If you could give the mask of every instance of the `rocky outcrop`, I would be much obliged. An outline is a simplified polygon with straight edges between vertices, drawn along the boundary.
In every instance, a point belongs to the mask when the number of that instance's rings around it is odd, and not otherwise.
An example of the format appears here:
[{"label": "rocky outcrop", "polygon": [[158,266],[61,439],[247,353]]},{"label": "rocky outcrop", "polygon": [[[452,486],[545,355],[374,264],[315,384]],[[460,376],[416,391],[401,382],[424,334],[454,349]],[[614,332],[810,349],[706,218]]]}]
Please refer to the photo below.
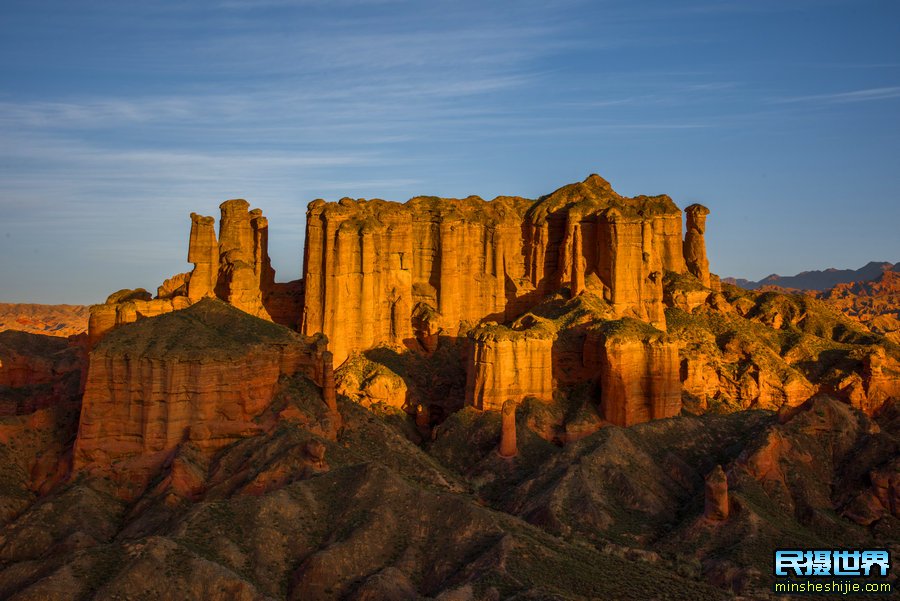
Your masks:
[{"label": "rocky outcrop", "polygon": [[205,298],[214,295],[219,271],[219,247],[216,237],[214,218],[191,213],[191,228],[189,241],[188,262],[193,263],[194,267],[189,278],[187,296],[193,303]]},{"label": "rocky outcrop", "polygon": [[501,438],[498,450],[499,456],[507,458],[514,457],[517,453],[516,426],[516,409],[517,403],[512,400],[508,400],[503,403],[501,413]]},{"label": "rocky outcrop", "polygon": [[642,322],[630,318],[617,321],[606,322],[591,332],[585,344],[597,348],[593,353],[599,361],[599,375],[602,415],[606,421],[622,426],[628,426],[646,421],[678,415],[681,409],[681,385],[679,377],[679,363],[678,346],[663,333]]},{"label": "rocky outcrop", "polygon": [[665,329],[662,299],[662,277],[665,270],[683,272],[681,212],[668,196],[626,198],[616,193],[607,181],[595,174],[582,182],[566,186],[537,201],[529,210],[524,222],[526,275],[541,296],[567,283],[578,293],[582,288],[580,277],[594,275],[602,283],[604,296],[619,316],[635,317]]},{"label": "rocky outcrop", "polygon": [[862,324],[872,331],[883,335],[896,344],[900,344],[900,267],[895,270],[888,267],[875,279],[871,280],[837,284],[829,290],[822,292],[811,292],[810,294],[822,300],[851,319]]},{"label": "rocky outcrop", "polygon": [[323,392],[323,399],[329,410],[335,414],[338,413],[336,397],[336,388],[333,363],[333,354],[329,351],[323,351],[321,360],[322,372],[320,381]]},{"label": "rocky outcrop", "polygon": [[252,315],[266,319],[271,319],[263,304],[263,294],[274,282],[274,271],[271,267],[268,255],[268,222],[259,209],[249,210],[250,205],[243,199],[225,201],[220,207],[221,211],[219,248],[219,266],[216,295],[236,307]]},{"label": "rocky outcrop", "polygon": [[456,336],[461,322],[476,323],[488,317],[506,319],[508,306],[524,274],[521,259],[521,218],[530,202],[520,198],[501,197],[488,202],[474,196],[461,200],[418,196],[405,203],[343,199],[338,203],[312,202],[308,209],[304,260],[305,304],[301,330],[305,333],[324,332],[331,342],[336,364],[341,364],[351,352],[371,348],[381,343],[406,344],[420,337],[425,347],[433,344],[438,328]]},{"label": "rocky outcrop", "polygon": [[552,348],[555,337],[555,331],[551,324],[545,321],[523,330],[516,330],[494,324],[488,324],[473,331],[469,336],[469,347],[467,369],[466,404],[482,410],[500,410],[507,400],[522,401],[528,396],[548,401],[553,399],[553,381]]},{"label": "rocky outcrop", "polygon": [[895,354],[889,354],[884,347],[873,347],[861,356],[860,365],[861,369],[852,372],[842,379],[837,386],[837,391],[839,395],[844,397],[852,406],[870,415],[876,412],[890,399],[900,399],[900,358]]},{"label": "rocky outcrop", "polygon": [[174,296],[167,298],[153,298],[150,293],[142,289],[124,290],[111,294],[104,305],[94,305],[90,308],[89,331],[88,339],[91,346],[95,345],[108,332],[117,327],[131,323],[143,318],[153,317],[188,307],[191,303],[187,296]]},{"label": "rocky outcrop", "polygon": [[214,218],[191,213],[191,227],[188,248],[188,262],[195,264],[193,270],[168,279],[159,287],[155,298],[144,289],[124,290],[112,294],[104,304],[90,307],[89,343],[92,347],[110,330],[143,318],[156,316],[185,308],[205,298],[218,298],[247,313],[295,328],[302,310],[303,288],[300,282],[276,284],[268,253],[268,222],[259,209],[249,210],[250,205],[242,198],[221,203],[220,240],[216,238]]},{"label": "rocky outcrop", "polygon": [[705,493],[704,513],[704,517],[709,520],[716,521],[722,521],[727,519],[729,515],[728,482],[727,477],[721,465],[718,465],[706,476],[704,489]]},{"label": "rocky outcrop", "polygon": [[684,210],[687,217],[686,232],[684,243],[684,257],[687,269],[694,276],[706,287],[710,287],[711,283],[705,240],[706,219],[710,211],[705,206],[698,204],[692,204]]},{"label": "rocky outcrop", "polygon": [[[510,325],[485,324],[470,332],[467,371],[466,404],[481,410],[500,410],[508,399],[520,402],[530,397],[551,404],[560,395],[590,395],[590,407],[570,415],[571,424],[556,424],[566,430],[565,438],[574,440],[597,429],[601,422],[593,407],[599,403],[604,420],[619,425],[629,425],[676,415],[681,411],[681,386],[679,370],[679,346],[663,332],[642,321],[631,318],[611,320],[613,309],[593,292],[585,291],[569,301],[559,294],[550,297]],[[542,429],[540,435],[550,440],[560,437],[559,433]]]},{"label": "rocky outcrop", "polygon": [[681,348],[681,376],[683,393],[700,412],[706,411],[717,405],[731,406],[735,409],[761,408],[775,410],[782,406],[794,406],[804,402],[819,389],[800,372],[769,349],[738,338],[723,338],[721,346],[715,345],[715,339],[711,337],[702,343],[688,342]]},{"label": "rocky outcrop", "polygon": [[[309,205],[303,270],[306,292],[302,330],[306,334],[321,331],[330,338],[338,365],[351,353],[384,343],[402,345],[434,335],[436,327],[456,336],[461,324],[514,320],[546,295],[568,286],[573,297],[585,291],[590,280],[620,317],[635,317],[664,330],[663,273],[685,271],[681,212],[668,196],[626,198],[616,193],[607,181],[594,174],[582,182],[566,186],[536,201],[513,197],[450,199],[416,197],[405,203],[343,199],[336,204],[317,200]],[[687,246],[705,258],[702,235]],[[430,327],[422,327],[423,306],[433,316]],[[705,282],[711,284],[707,264]]]},{"label": "rocky outcrop", "polygon": [[282,327],[253,318],[217,300],[206,299],[184,310],[133,324],[109,334],[92,350],[74,456],[75,471],[107,471],[114,463],[124,497],[141,492],[148,476],[160,468],[170,453],[181,444],[189,443],[210,454],[242,437],[260,432],[262,426],[255,420],[271,403],[280,377],[300,373],[327,388],[329,383],[324,339],[307,339]]}]

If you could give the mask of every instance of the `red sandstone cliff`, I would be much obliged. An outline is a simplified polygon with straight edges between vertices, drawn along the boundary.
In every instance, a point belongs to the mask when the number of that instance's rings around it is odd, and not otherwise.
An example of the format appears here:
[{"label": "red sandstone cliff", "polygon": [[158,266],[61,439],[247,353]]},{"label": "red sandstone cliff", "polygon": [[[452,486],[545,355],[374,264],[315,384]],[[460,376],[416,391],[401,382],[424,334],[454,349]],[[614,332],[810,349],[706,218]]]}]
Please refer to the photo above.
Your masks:
[{"label": "red sandstone cliff", "polygon": [[455,336],[462,322],[476,323],[487,318],[506,320],[508,304],[523,284],[521,220],[529,201],[520,198],[500,197],[488,203],[474,196],[463,200],[417,197],[404,204],[376,200],[372,201],[344,199],[339,203],[312,202],[308,211],[303,276],[306,292],[301,331],[307,334],[323,331],[328,337],[338,365],[352,352],[371,348],[383,342],[401,344],[414,340],[413,312],[427,310],[434,316],[433,327]]},{"label": "red sandstone cliff", "polygon": [[[412,323],[414,307],[428,306],[443,330],[455,336],[463,324],[512,320],[547,295],[567,285],[576,295],[585,289],[589,280],[619,316],[635,317],[665,329],[662,280],[664,271],[684,272],[681,212],[667,196],[625,198],[614,192],[608,182],[593,174],[586,181],[566,186],[537,201],[502,196],[489,202],[473,196],[463,200],[419,197],[404,203],[344,199],[337,203],[314,202],[309,205],[303,274],[306,291],[302,331],[307,334],[320,331],[328,335],[338,365],[351,353],[382,344],[405,344],[416,336]],[[704,241],[701,235],[689,246],[699,254]]]},{"label": "red sandstone cliff", "polygon": [[681,410],[681,383],[679,377],[679,347],[663,333],[644,323],[629,318],[617,321],[606,322],[590,333],[585,344],[598,346],[596,353],[600,364],[599,377],[601,393],[601,406],[604,419],[616,425],[627,426],[652,420],[678,415]]},{"label": "red sandstone cliff", "polygon": [[528,397],[533,397],[546,401],[553,400],[554,382],[552,376],[552,346],[556,336],[555,327],[545,321],[523,330],[515,330],[495,325],[486,325],[475,330],[470,336],[467,367],[466,403],[481,410],[500,410],[508,399],[519,402]]},{"label": "red sandstone cliff", "polygon": [[607,181],[596,175],[592,175],[583,182],[568,185],[537,201],[529,210],[523,226],[525,232],[524,249],[526,275],[541,296],[593,274],[599,279],[603,286],[603,296],[612,306],[618,316],[636,317],[665,329],[662,300],[662,277],[665,270],[681,273],[685,268],[682,250],[682,214],[668,196],[626,198],[616,193]]},{"label": "red sandstone cliff", "polygon": [[321,337],[307,339],[280,326],[259,321],[219,301],[206,299],[184,310],[141,321],[110,333],[92,350],[74,456],[75,471],[108,471],[113,464],[125,497],[141,491],[149,478],[179,444],[190,443],[209,454],[239,439],[263,430],[255,419],[270,405],[280,377],[301,373],[320,384],[325,384],[327,354]]}]

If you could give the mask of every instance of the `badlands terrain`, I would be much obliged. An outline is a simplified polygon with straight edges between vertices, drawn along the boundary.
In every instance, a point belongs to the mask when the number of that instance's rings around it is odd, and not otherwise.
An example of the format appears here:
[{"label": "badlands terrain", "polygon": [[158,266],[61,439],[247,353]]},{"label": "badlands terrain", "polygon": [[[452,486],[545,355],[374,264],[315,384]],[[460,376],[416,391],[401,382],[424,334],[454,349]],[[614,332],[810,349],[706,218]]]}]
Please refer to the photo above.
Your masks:
[{"label": "badlands terrain", "polygon": [[150,290],[119,290],[88,311],[78,307],[0,306],[0,599],[358,599],[757,599],[770,597],[774,548],[887,548],[900,557],[900,371],[898,275],[891,265],[815,287],[799,276],[736,286],[710,273],[704,234],[716,215],[701,204],[679,208],[669,196],[622,197],[597,174],[536,199],[415,197],[404,203],[358,199],[309,203],[300,279],[278,283],[268,257],[268,219],[242,199],[223,202],[219,220],[193,213],[186,257],[193,267]]}]

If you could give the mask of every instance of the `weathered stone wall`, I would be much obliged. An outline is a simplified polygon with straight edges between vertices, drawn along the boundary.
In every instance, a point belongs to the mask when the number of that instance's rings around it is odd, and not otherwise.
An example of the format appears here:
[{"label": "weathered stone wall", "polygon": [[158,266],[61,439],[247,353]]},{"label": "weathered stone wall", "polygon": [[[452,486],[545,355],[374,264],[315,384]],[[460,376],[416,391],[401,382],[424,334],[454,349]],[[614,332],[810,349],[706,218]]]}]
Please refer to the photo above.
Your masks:
[{"label": "weathered stone wall", "polygon": [[[331,358],[321,338],[306,338],[281,328],[268,335],[272,341],[245,341],[246,327],[235,328],[245,334],[232,334],[228,324],[251,318],[210,299],[188,307],[191,316],[175,324],[149,319],[140,331],[133,330],[139,323],[113,332],[92,350],[74,452],[73,469],[105,472],[117,462],[117,473],[131,479],[137,492],[179,444],[189,443],[210,454],[240,438],[262,431],[263,426],[254,420],[271,404],[281,377],[301,373],[323,388],[323,402],[336,413]],[[208,323],[220,333],[210,338]]]},{"label": "weathered stone wall", "polygon": [[488,326],[475,330],[469,337],[469,347],[467,367],[466,404],[482,410],[500,410],[507,399],[518,402],[527,397],[535,397],[549,402],[553,397],[553,381],[552,346],[556,335],[549,328],[537,326],[524,331],[517,331],[501,326]]},{"label": "weathered stone wall", "polygon": [[581,294],[588,279],[599,282],[602,294],[620,317],[634,317],[664,330],[663,279],[664,271],[685,272],[684,246],[698,253],[703,237],[686,246],[682,239],[682,213],[668,196],[626,198],[616,193],[606,181],[594,174],[582,182],[566,186],[536,201],[503,196],[488,202],[474,196],[462,200],[418,197],[404,203],[343,199],[336,204],[317,200],[309,205],[303,270],[306,293],[301,330],[305,333],[324,332],[332,342],[336,365],[352,353],[384,343],[405,344],[413,338],[413,308],[426,304],[437,316],[438,326],[450,335],[457,335],[461,322],[471,326],[484,321],[508,321],[518,316],[545,295],[568,286],[573,295]]},{"label": "weathered stone wall", "polygon": [[370,201],[345,199],[338,203],[312,202],[308,209],[304,264],[305,302],[301,330],[305,333],[324,332],[331,342],[336,364],[342,363],[351,352],[370,348],[384,342],[403,345],[414,339],[413,312],[416,307],[429,306],[439,327],[456,336],[461,322],[476,323],[486,318],[505,320],[513,286],[522,277],[521,246],[521,219],[529,201],[516,198],[499,198],[489,203],[474,197],[461,200],[420,197],[403,204],[374,200]]},{"label": "weathered stone wall", "polygon": [[624,320],[624,331],[605,325],[592,332],[587,338],[585,344],[594,347],[588,355],[598,358],[602,416],[605,420],[620,426],[627,426],[652,420],[678,415],[681,409],[681,383],[680,379],[678,345],[667,338],[663,332],[650,332],[646,325],[628,324],[628,320]]}]

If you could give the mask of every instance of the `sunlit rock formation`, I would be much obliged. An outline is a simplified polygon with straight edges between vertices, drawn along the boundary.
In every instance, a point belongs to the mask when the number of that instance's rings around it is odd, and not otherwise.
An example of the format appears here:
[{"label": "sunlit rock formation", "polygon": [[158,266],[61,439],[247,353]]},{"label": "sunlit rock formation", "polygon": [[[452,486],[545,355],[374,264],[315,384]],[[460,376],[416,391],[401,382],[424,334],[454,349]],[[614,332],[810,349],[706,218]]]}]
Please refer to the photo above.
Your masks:
[{"label": "sunlit rock formation", "polygon": [[586,343],[598,345],[599,368],[602,414],[605,420],[617,425],[624,426],[677,415],[681,409],[681,383],[679,377],[679,364],[678,345],[669,339],[665,334],[642,322],[630,319],[605,322],[590,334]]},{"label": "sunlit rock formation", "polygon": [[529,210],[524,221],[525,243],[523,250],[527,277],[541,296],[575,282],[575,294],[582,290],[581,278],[594,273],[603,285],[603,295],[620,317],[635,317],[665,329],[662,299],[662,278],[664,271],[684,272],[682,249],[682,214],[668,196],[641,196],[629,198],[617,194],[605,179],[592,174],[585,181],[565,186],[535,202]]},{"label": "sunlit rock formation", "polygon": [[192,213],[187,261],[194,264],[193,271],[168,278],[158,289],[156,297],[143,289],[123,290],[111,295],[104,304],[90,307],[89,340],[93,347],[110,329],[145,318],[163,314],[185,308],[207,297],[218,298],[251,315],[295,327],[302,309],[302,285],[299,281],[276,285],[268,253],[268,222],[259,209],[250,210],[246,200],[237,199],[222,202],[218,241],[213,218]]},{"label": "sunlit rock formation", "polygon": [[555,337],[555,328],[549,323],[539,323],[522,330],[516,330],[495,324],[482,326],[474,331],[469,338],[466,395],[467,404],[483,410],[500,410],[506,400],[520,401],[529,396],[548,401],[553,399],[552,356],[552,347]]},{"label": "sunlit rock formation", "polygon": [[[533,201],[516,197],[448,199],[420,196],[403,203],[374,200],[313,201],[308,208],[302,280],[276,284],[267,251],[268,225],[261,212],[240,199],[222,203],[218,238],[213,218],[192,214],[188,256],[194,270],[169,278],[154,296],[142,289],[120,291],[90,311],[90,344],[116,326],[182,309],[206,297],[216,297],[247,313],[297,329],[306,335],[325,333],[335,369],[352,356],[386,345],[394,352],[438,356],[441,343],[463,346],[458,362],[466,374],[464,399],[441,404],[445,411],[467,404],[482,410],[499,410],[505,401],[532,398],[551,404],[557,391],[573,386],[589,386],[605,421],[625,425],[679,413],[681,396],[690,412],[795,406],[819,391],[830,392],[870,414],[899,392],[898,358],[849,324],[825,327],[835,317],[822,314],[808,302],[768,292],[739,294],[724,287],[710,270],[705,244],[707,208],[696,203],[681,212],[668,196],[623,197],[596,174]],[[384,368],[365,375],[346,373],[337,384],[324,386],[330,406],[339,392],[368,405],[385,404],[414,414],[423,392],[411,390],[408,380]],[[820,349],[809,343],[808,336],[825,337],[828,345],[857,344],[827,351],[843,358],[817,371]],[[781,343],[746,326],[748,322],[786,333]],[[550,306],[562,299],[579,301],[559,313]],[[886,316],[877,323],[887,332],[891,327]],[[852,300],[854,310],[870,301]],[[318,381],[334,380],[323,372]]]},{"label": "sunlit rock formation", "polygon": [[566,186],[537,201],[501,196],[489,202],[473,196],[462,200],[419,196],[405,203],[343,199],[338,203],[314,202],[309,205],[304,266],[306,293],[302,332],[324,332],[333,343],[336,363],[340,364],[349,353],[385,343],[401,344],[416,337],[411,321],[414,306],[429,306],[443,330],[455,336],[462,323],[511,320],[545,295],[568,285],[575,296],[585,289],[585,279],[592,276],[602,284],[602,294],[620,316],[636,317],[664,329],[662,277],[665,270],[684,272],[681,212],[667,196],[626,198],[614,192],[608,182],[593,174],[583,182]]},{"label": "sunlit rock formation", "polygon": [[181,311],[141,321],[110,333],[92,350],[74,455],[74,470],[108,472],[112,464],[118,465],[115,473],[132,478],[121,482],[123,498],[142,490],[148,478],[178,445],[189,443],[209,454],[243,437],[260,432],[262,427],[255,419],[270,405],[280,377],[302,373],[326,390],[326,403],[334,408],[332,371],[323,337],[306,338],[287,329],[253,318],[217,300],[207,298]]},{"label": "sunlit rock formation", "polygon": [[[616,193],[605,179],[595,175],[534,201],[514,197],[450,199],[420,196],[405,203],[343,199],[338,204],[316,200],[308,208],[304,268],[305,301],[300,331],[325,333],[338,366],[351,354],[385,344],[434,352],[440,336],[468,336],[466,402],[478,408],[499,410],[505,400],[532,397],[552,401],[557,371],[565,383],[601,379],[612,389],[618,379],[638,376],[642,385],[622,385],[608,394],[611,422],[628,423],[672,415],[680,409],[677,347],[673,344],[635,340],[623,357],[624,346],[604,352],[605,364],[585,362],[583,343],[560,342],[556,327],[490,325],[494,322],[509,323],[552,294],[567,288],[570,298],[589,292],[607,305],[610,318],[634,318],[664,332],[666,326],[663,284],[664,273],[686,273],[686,251],[692,267],[701,264],[706,280],[699,285],[709,294],[710,279],[703,235],[703,214],[690,218],[694,233],[689,241],[682,240],[682,213],[668,196],[626,198]],[[685,300],[685,304],[706,302],[699,293]],[[632,369],[627,376],[616,369]]]},{"label": "sunlit rock formation", "polygon": [[688,271],[693,275],[705,286],[710,287],[709,261],[707,257],[705,241],[706,219],[710,211],[704,205],[692,204],[684,210],[687,216],[686,233],[684,244],[684,256]]},{"label": "sunlit rock formation", "polygon": [[322,332],[329,338],[336,365],[342,363],[351,352],[364,350],[382,343],[405,344],[420,337],[425,345],[440,327],[455,337],[462,322],[476,323],[486,319],[507,320],[510,302],[523,285],[522,242],[522,218],[531,201],[504,196],[488,202],[474,196],[461,200],[419,196],[403,204],[378,200],[342,200],[338,203],[312,202],[308,208],[303,277],[306,291],[301,331],[307,334]]},{"label": "sunlit rock formation", "polygon": [[211,217],[191,213],[191,228],[189,241],[188,262],[193,263],[194,267],[187,284],[187,296],[193,302],[214,294],[218,278],[219,266],[219,246],[216,238],[215,225],[215,220]]},{"label": "sunlit rock formation", "polygon": [[268,255],[268,222],[259,209],[249,210],[250,205],[244,199],[228,200],[221,205],[220,237],[219,244],[219,268],[216,295],[241,310],[258,317],[271,319],[263,304],[263,293],[274,285],[274,271],[271,267]]}]

